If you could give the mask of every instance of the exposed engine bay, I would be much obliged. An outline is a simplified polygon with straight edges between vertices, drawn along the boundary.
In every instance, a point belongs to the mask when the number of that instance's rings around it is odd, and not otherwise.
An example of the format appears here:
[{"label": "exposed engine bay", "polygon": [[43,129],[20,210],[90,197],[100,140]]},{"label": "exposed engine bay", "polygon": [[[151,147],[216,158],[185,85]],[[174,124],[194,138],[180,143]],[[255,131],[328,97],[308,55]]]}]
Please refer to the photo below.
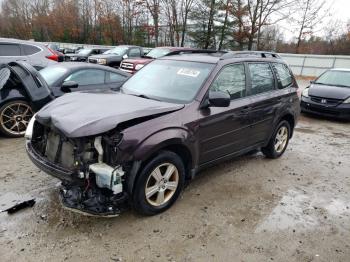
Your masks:
[{"label": "exposed engine bay", "polygon": [[70,176],[57,176],[62,182],[62,188],[60,191],[60,199],[65,206],[71,209],[76,210],[93,215],[111,216],[118,215],[121,211],[127,207],[127,194],[123,190],[125,179],[125,175],[127,167],[120,165],[117,161],[117,157],[118,145],[122,138],[122,134],[117,131],[110,132],[99,136],[94,136],[79,138],[68,138],[58,131],[52,129],[35,122],[33,131],[32,144],[33,150],[44,159],[58,167],[69,171]]}]

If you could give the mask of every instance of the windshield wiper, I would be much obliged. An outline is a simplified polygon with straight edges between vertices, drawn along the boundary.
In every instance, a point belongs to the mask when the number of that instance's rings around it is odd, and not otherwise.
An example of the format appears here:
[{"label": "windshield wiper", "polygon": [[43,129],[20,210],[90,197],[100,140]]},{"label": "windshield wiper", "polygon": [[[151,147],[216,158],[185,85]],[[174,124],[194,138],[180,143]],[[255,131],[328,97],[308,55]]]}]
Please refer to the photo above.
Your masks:
[{"label": "windshield wiper", "polygon": [[152,97],[150,97],[146,95],[142,94],[128,93],[130,95],[136,96],[141,98],[153,100],[159,101],[161,101]]}]

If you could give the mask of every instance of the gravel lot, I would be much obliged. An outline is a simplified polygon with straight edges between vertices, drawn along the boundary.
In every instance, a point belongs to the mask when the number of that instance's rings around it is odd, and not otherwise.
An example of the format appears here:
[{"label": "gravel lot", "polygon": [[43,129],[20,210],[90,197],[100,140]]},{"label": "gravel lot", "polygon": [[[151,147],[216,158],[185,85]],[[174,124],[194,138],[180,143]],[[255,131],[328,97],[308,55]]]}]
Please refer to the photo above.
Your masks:
[{"label": "gravel lot", "polygon": [[[24,139],[6,139],[0,136],[0,209],[4,208],[11,200],[20,197],[32,196],[37,199],[36,205],[12,215],[0,213],[0,261],[75,261],[79,260],[94,261],[350,261],[350,123],[339,122],[306,116],[302,116],[295,131],[295,135],[283,157],[277,160],[267,160],[259,153],[244,156],[221,164],[202,173],[187,187],[178,201],[171,209],[160,215],[152,217],[140,217],[131,210],[116,218],[99,218],[82,216],[63,209],[57,201],[58,181],[38,170],[27,158],[24,147]],[[300,84],[305,87],[305,81]]]}]

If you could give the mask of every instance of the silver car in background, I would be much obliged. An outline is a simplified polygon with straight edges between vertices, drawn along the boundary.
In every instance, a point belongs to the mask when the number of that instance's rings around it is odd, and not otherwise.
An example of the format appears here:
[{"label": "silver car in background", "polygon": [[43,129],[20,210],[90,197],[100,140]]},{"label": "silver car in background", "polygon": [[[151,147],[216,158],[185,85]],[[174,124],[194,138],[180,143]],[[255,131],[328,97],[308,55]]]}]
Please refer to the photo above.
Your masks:
[{"label": "silver car in background", "polygon": [[44,45],[44,44],[31,41],[27,41],[15,39],[4,38],[0,38],[0,64],[6,64],[10,62],[17,61],[25,61],[33,66],[38,70],[40,70],[45,67],[49,65],[57,63],[58,59],[58,55],[52,50]]}]

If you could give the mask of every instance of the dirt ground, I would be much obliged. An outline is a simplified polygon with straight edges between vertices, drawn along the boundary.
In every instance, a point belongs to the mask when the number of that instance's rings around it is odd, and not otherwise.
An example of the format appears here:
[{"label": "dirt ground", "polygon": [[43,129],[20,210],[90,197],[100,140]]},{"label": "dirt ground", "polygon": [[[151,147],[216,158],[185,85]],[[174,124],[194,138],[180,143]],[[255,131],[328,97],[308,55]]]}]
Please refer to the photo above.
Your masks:
[{"label": "dirt ground", "polygon": [[117,218],[99,218],[83,216],[63,209],[58,202],[57,192],[59,184],[57,180],[38,170],[27,158],[24,147],[24,139],[6,139],[0,136],[0,210],[15,197],[35,197],[37,202],[33,208],[26,209],[12,215],[0,212],[0,261],[188,261],[350,261],[350,123],[339,122],[306,116],[302,116],[295,130],[295,134],[284,156],[276,160],[268,160],[259,153],[240,157],[204,171],[187,187],[175,205],[165,213],[152,217],[142,217],[129,210]]}]

